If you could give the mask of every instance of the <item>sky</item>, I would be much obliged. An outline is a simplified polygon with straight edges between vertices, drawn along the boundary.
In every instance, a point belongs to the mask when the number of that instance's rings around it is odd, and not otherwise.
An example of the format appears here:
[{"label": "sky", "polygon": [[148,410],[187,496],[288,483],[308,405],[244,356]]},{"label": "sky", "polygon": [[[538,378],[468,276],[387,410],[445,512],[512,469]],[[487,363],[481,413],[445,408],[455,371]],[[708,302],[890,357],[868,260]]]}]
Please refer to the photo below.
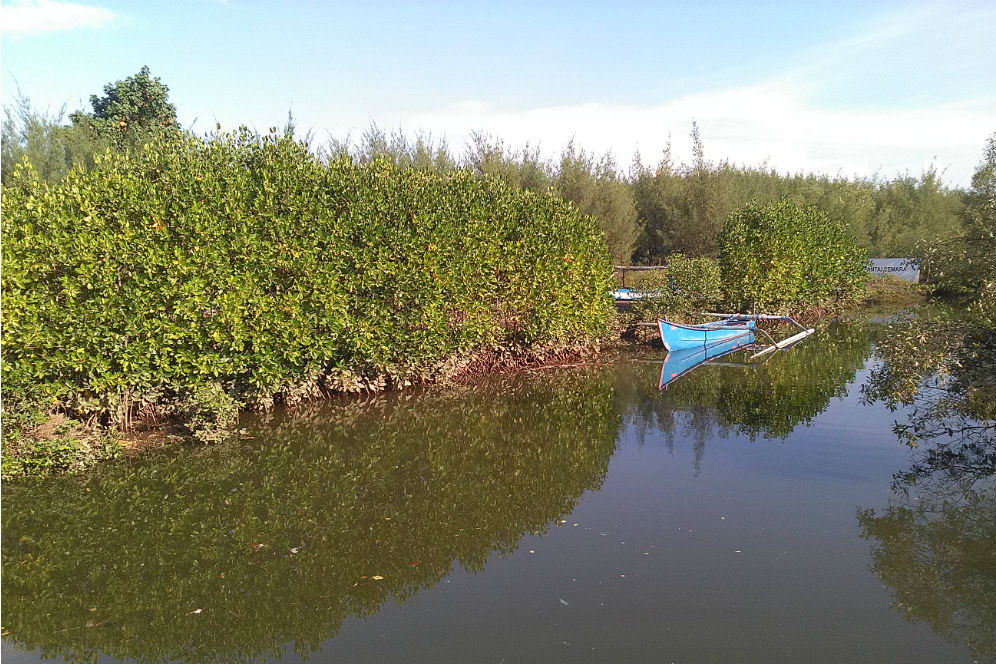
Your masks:
[{"label": "sky", "polygon": [[4,1],[0,8],[0,95],[6,106],[20,93],[51,112],[89,109],[89,96],[147,66],[167,85],[181,125],[199,133],[247,125],[261,131],[284,124],[291,110],[300,129],[312,131],[315,139],[358,137],[374,122],[383,129],[430,135],[460,154],[471,131],[484,131],[514,147],[530,143],[551,159],[569,142],[599,154],[610,151],[624,170],[638,150],[644,163],[655,164],[670,141],[675,161],[691,161],[691,122],[698,123],[708,160],[835,176],[890,178],[935,167],[950,186],[968,187],[987,138],[996,130],[996,3],[947,1],[927,3],[854,1],[640,2],[254,2],[240,0],[100,1]]}]

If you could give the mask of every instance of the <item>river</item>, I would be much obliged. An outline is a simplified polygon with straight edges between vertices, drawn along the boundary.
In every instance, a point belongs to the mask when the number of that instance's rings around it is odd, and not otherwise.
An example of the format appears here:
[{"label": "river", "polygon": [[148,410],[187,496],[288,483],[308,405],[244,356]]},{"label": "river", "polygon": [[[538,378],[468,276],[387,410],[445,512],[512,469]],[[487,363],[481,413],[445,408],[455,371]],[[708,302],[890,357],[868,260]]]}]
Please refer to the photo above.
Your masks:
[{"label": "river", "polygon": [[972,662],[994,658],[996,492],[989,477],[952,496],[945,481],[903,484],[919,453],[901,446],[891,428],[905,414],[862,401],[860,388],[875,362],[874,341],[882,326],[843,322],[748,367],[743,350],[697,368],[659,390],[663,350],[623,351],[579,367],[498,376],[469,385],[411,390],[365,399],[350,398],[244,420],[245,438],[237,443],[167,450],[112,464],[86,476],[3,484],[2,559],[3,661],[9,663],[55,661],[568,662]]}]

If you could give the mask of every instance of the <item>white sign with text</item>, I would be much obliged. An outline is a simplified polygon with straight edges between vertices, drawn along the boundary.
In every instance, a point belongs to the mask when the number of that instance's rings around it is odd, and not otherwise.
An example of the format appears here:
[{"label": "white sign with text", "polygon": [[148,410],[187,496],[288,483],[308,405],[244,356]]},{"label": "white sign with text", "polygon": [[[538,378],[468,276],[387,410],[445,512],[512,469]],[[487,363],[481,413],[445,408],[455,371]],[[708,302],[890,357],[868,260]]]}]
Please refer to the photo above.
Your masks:
[{"label": "white sign with text", "polygon": [[891,275],[907,281],[918,282],[920,271],[919,266],[913,259],[905,258],[878,258],[869,260],[867,270],[871,275],[881,277]]}]

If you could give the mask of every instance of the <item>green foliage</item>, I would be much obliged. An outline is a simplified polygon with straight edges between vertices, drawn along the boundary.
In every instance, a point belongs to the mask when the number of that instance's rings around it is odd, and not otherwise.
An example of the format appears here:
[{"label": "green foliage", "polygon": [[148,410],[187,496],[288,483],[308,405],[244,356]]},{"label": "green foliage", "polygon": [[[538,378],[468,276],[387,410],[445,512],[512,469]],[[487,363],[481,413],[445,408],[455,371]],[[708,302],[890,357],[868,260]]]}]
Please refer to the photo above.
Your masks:
[{"label": "green foliage", "polygon": [[220,442],[238,421],[239,404],[217,381],[196,386],[181,398],[177,414],[190,435],[202,442]]},{"label": "green foliage", "polygon": [[472,132],[464,155],[458,160],[451,156],[445,142],[436,143],[430,136],[418,135],[412,140],[399,131],[388,134],[373,123],[354,145],[348,140],[333,140],[330,148],[322,152],[331,160],[345,156],[360,164],[368,164],[376,158],[385,158],[402,169],[411,168],[444,173],[464,168],[483,178],[494,178],[512,187],[540,193],[551,192],[576,205],[581,212],[594,218],[601,227],[614,263],[630,263],[640,230],[631,186],[619,173],[614,160],[609,153],[598,158],[570,143],[562,152],[556,167],[543,159],[538,147],[527,144],[522,149],[514,149],[501,140],[482,132]]},{"label": "green foliage", "polygon": [[965,204],[959,227],[940,237],[928,238],[920,243],[917,252],[925,278],[942,293],[976,295],[983,291],[996,289],[996,133],[987,140],[984,158],[972,177],[972,187],[965,195]]},{"label": "green foliage", "polygon": [[644,166],[638,154],[632,167],[630,183],[634,193],[642,232],[634,256],[638,262],[662,263],[670,253],[680,252],[698,256],[715,256],[718,251],[717,239],[726,217],[751,201],[762,207],[785,198],[801,206],[811,206],[824,210],[833,218],[845,221],[859,244],[872,256],[910,256],[919,241],[930,241],[958,227],[962,208],[962,192],[944,186],[936,169],[930,167],[919,177],[903,176],[888,180],[849,178],[814,174],[782,174],[762,166],[737,166],[725,161],[714,163],[705,159],[701,135],[693,128],[694,159],[692,164],[673,164],[669,145],[658,164],[652,167]]},{"label": "green foliage", "polygon": [[1,180],[4,186],[11,186],[15,166],[26,159],[44,182],[60,182],[74,166],[87,168],[93,165],[95,155],[103,152],[111,145],[110,141],[100,137],[94,136],[78,127],[63,125],[63,111],[53,114],[34,108],[26,97],[17,96],[12,106],[5,107],[0,152]]},{"label": "green foliage", "polygon": [[[499,182],[462,171],[439,176],[425,170],[403,170],[380,158],[363,167],[342,159],[325,166],[298,143],[276,134],[262,138],[245,131],[208,140],[160,138],[141,150],[107,153],[92,172],[74,171],[59,185],[44,184],[30,167],[20,169],[2,196],[3,394],[33,388],[71,413],[95,414],[127,427],[133,414],[175,410],[194,394],[193,427],[201,429],[205,391],[220,390],[236,403],[265,408],[277,400],[293,402],[332,391],[369,390],[433,378],[446,371],[448,360],[485,349],[585,343],[604,335],[611,310],[609,259],[597,224],[557,198],[512,189]],[[221,421],[228,421],[229,402],[215,400]]]},{"label": "green foliage", "polygon": [[551,186],[553,176],[550,166],[542,160],[538,147],[527,144],[521,149],[514,149],[499,139],[482,132],[472,132],[463,161],[464,166],[480,176],[495,178],[510,186],[537,192],[548,192]]},{"label": "green foliage", "polygon": [[630,187],[619,177],[615,163],[609,153],[596,161],[594,155],[576,148],[572,141],[562,153],[553,189],[562,198],[575,204],[581,212],[592,216],[602,228],[611,256],[616,263],[629,265],[640,232],[634,198]]},{"label": "green foliage", "polygon": [[360,140],[356,145],[352,145],[348,139],[342,140],[331,138],[328,147],[320,150],[321,154],[330,161],[343,158],[351,159],[362,165],[368,165],[376,159],[388,159],[401,169],[410,168],[446,173],[457,169],[456,161],[450,154],[445,140],[435,141],[431,135],[418,134],[413,141],[399,131],[392,132],[389,136],[373,122],[362,134]]},{"label": "green foliage", "polygon": [[674,254],[668,258],[666,270],[654,271],[643,277],[640,287],[640,291],[652,293],[654,297],[634,302],[632,310],[640,320],[655,320],[659,318],[682,319],[693,313],[714,308],[722,299],[719,262],[714,259],[706,258],[690,258],[681,254]]},{"label": "green foliage", "polygon": [[663,264],[672,253],[683,253],[695,256],[716,256],[716,238],[723,219],[734,207],[728,179],[716,176],[721,174],[703,159],[701,139],[695,139],[697,162],[693,165],[676,166],[672,163],[669,145],[660,161],[654,169],[645,168],[638,157],[634,160],[632,179],[635,203],[642,231],[634,254],[638,261],[653,264]]},{"label": "green foliage", "polygon": [[863,390],[866,400],[884,402],[893,407],[904,405],[909,415],[907,424],[897,425],[896,430],[903,442],[914,447],[922,441],[946,441],[947,445],[979,444],[988,447],[996,460],[996,321],[996,293],[985,290],[966,310],[914,311],[907,318],[892,325],[889,334],[879,345],[878,352],[884,361],[871,375]]},{"label": "green foliage", "polygon": [[110,140],[119,148],[136,146],[162,134],[178,137],[179,133],[176,118],[176,109],[168,100],[168,87],[157,77],[151,77],[148,66],[143,66],[137,74],[104,86],[104,96],[91,95],[90,100],[93,112],[88,114],[78,110],[70,116],[74,126],[83,128],[95,136]]},{"label": "green foliage", "polygon": [[469,389],[395,393],[367,400],[351,400],[333,409],[303,409],[295,415],[245,423],[252,438],[237,444],[194,448],[109,466],[83,478],[56,478],[40,483],[3,483],[2,539],[4,640],[18,647],[73,662],[103,657],[140,662],[184,661],[194,663],[269,659],[294,648],[302,657],[335,636],[345,618],[371,616],[386,602],[407,602],[451,573],[456,566],[479,572],[494,554],[510,554],[526,534],[545,533],[574,509],[586,492],[598,489],[608,469],[620,421],[613,408],[613,378],[604,372],[594,375],[565,375],[549,381],[501,380]]},{"label": "green foliage", "polygon": [[907,444],[914,446],[923,441],[945,440],[952,454],[961,454],[966,447],[987,449],[992,458],[996,459],[996,293],[996,139],[995,135],[988,139],[985,158],[973,177],[973,188],[967,195],[962,231],[947,243],[939,242],[922,253],[923,269],[930,281],[942,294],[967,296],[967,306],[951,309],[915,311],[894,325],[878,351],[885,361],[870,377],[864,393],[868,400],[881,400],[893,407],[903,404],[909,411],[909,423],[897,426],[897,432]]},{"label": "green foliage", "polygon": [[860,293],[865,280],[866,253],[858,248],[845,223],[831,219],[826,213],[811,207],[801,208],[786,199],[765,207],[750,204],[728,218],[719,240],[721,268],[726,299],[736,309],[745,310],[753,308],[777,311],[824,304],[833,299],[850,299]]},{"label": "green foliage", "polygon": [[17,477],[36,477],[56,473],[73,473],[88,469],[100,461],[115,458],[121,454],[121,447],[106,433],[83,425],[79,422],[52,412],[52,403],[48,402],[36,391],[29,389],[15,392],[5,390],[2,402],[2,432],[0,436],[0,475],[5,479]]},{"label": "green foliage", "polygon": [[51,438],[25,441],[14,454],[5,454],[0,469],[4,478],[38,477],[56,473],[70,474],[86,470],[103,461],[121,457],[121,446],[108,436],[94,436],[90,435],[78,436],[65,432]]},{"label": "green foliage", "polygon": [[864,223],[868,244],[882,256],[908,257],[913,255],[919,243],[936,241],[937,237],[948,235],[960,226],[963,204],[960,192],[952,192],[945,187],[935,168],[930,167],[918,178],[907,175],[879,185],[874,192],[874,210]]},{"label": "green foliage", "polygon": [[452,155],[445,144],[420,134],[410,139],[398,130],[388,135],[374,124],[355,143],[333,139],[325,153],[331,157],[348,156],[362,164],[382,155],[403,168],[422,168],[438,172],[466,168],[483,177],[495,177],[512,186],[541,193],[551,190],[593,216],[602,228],[615,263],[663,264],[672,253],[716,258],[719,248],[717,243],[725,218],[751,201],[763,206],[787,199],[801,206],[814,206],[847,223],[859,245],[872,256],[911,256],[917,245],[951,233],[961,224],[963,191],[946,188],[936,168],[930,167],[917,177],[906,175],[887,180],[808,174],[782,174],[763,165],[755,167],[707,160],[701,132],[692,124],[693,163],[674,164],[669,145],[657,165],[646,167],[637,153],[628,176],[621,175],[610,153],[599,158],[570,142],[554,164],[544,160],[535,144],[517,148],[483,132],[473,132],[463,154]]},{"label": "green foliage", "polygon": [[157,78],[151,77],[148,67],[143,67],[136,75],[105,85],[103,96],[91,95],[92,113],[78,111],[70,114],[71,125],[64,124],[64,109],[54,114],[34,108],[27,97],[17,95],[12,106],[5,106],[2,133],[2,182],[4,186],[12,186],[15,166],[26,159],[42,181],[52,183],[61,182],[74,167],[86,169],[93,168],[97,157],[110,149],[133,149],[156,137],[179,138],[180,132],[176,119],[176,109],[168,100],[168,88]]}]

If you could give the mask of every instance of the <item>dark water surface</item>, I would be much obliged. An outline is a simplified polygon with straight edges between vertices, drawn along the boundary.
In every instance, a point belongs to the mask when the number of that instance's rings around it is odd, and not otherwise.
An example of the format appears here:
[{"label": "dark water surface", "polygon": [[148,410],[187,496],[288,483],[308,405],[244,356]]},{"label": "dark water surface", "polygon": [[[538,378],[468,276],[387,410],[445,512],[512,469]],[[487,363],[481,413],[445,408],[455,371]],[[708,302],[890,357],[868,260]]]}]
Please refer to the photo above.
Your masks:
[{"label": "dark water surface", "polygon": [[861,403],[859,389],[873,360],[871,325],[839,325],[752,368],[730,366],[746,359],[742,352],[696,369],[659,392],[661,350],[630,353],[586,367],[491,379],[471,387],[405,392],[361,402],[350,400],[246,423],[252,438],[237,444],[162,453],[102,469],[91,476],[3,486],[2,561],[3,660],[7,664],[57,657],[64,660],[404,662],[967,662],[993,659],[996,599],[992,577],[996,503],[991,481],[952,493],[944,482],[909,488],[901,480],[914,458],[891,431],[898,414]]}]

